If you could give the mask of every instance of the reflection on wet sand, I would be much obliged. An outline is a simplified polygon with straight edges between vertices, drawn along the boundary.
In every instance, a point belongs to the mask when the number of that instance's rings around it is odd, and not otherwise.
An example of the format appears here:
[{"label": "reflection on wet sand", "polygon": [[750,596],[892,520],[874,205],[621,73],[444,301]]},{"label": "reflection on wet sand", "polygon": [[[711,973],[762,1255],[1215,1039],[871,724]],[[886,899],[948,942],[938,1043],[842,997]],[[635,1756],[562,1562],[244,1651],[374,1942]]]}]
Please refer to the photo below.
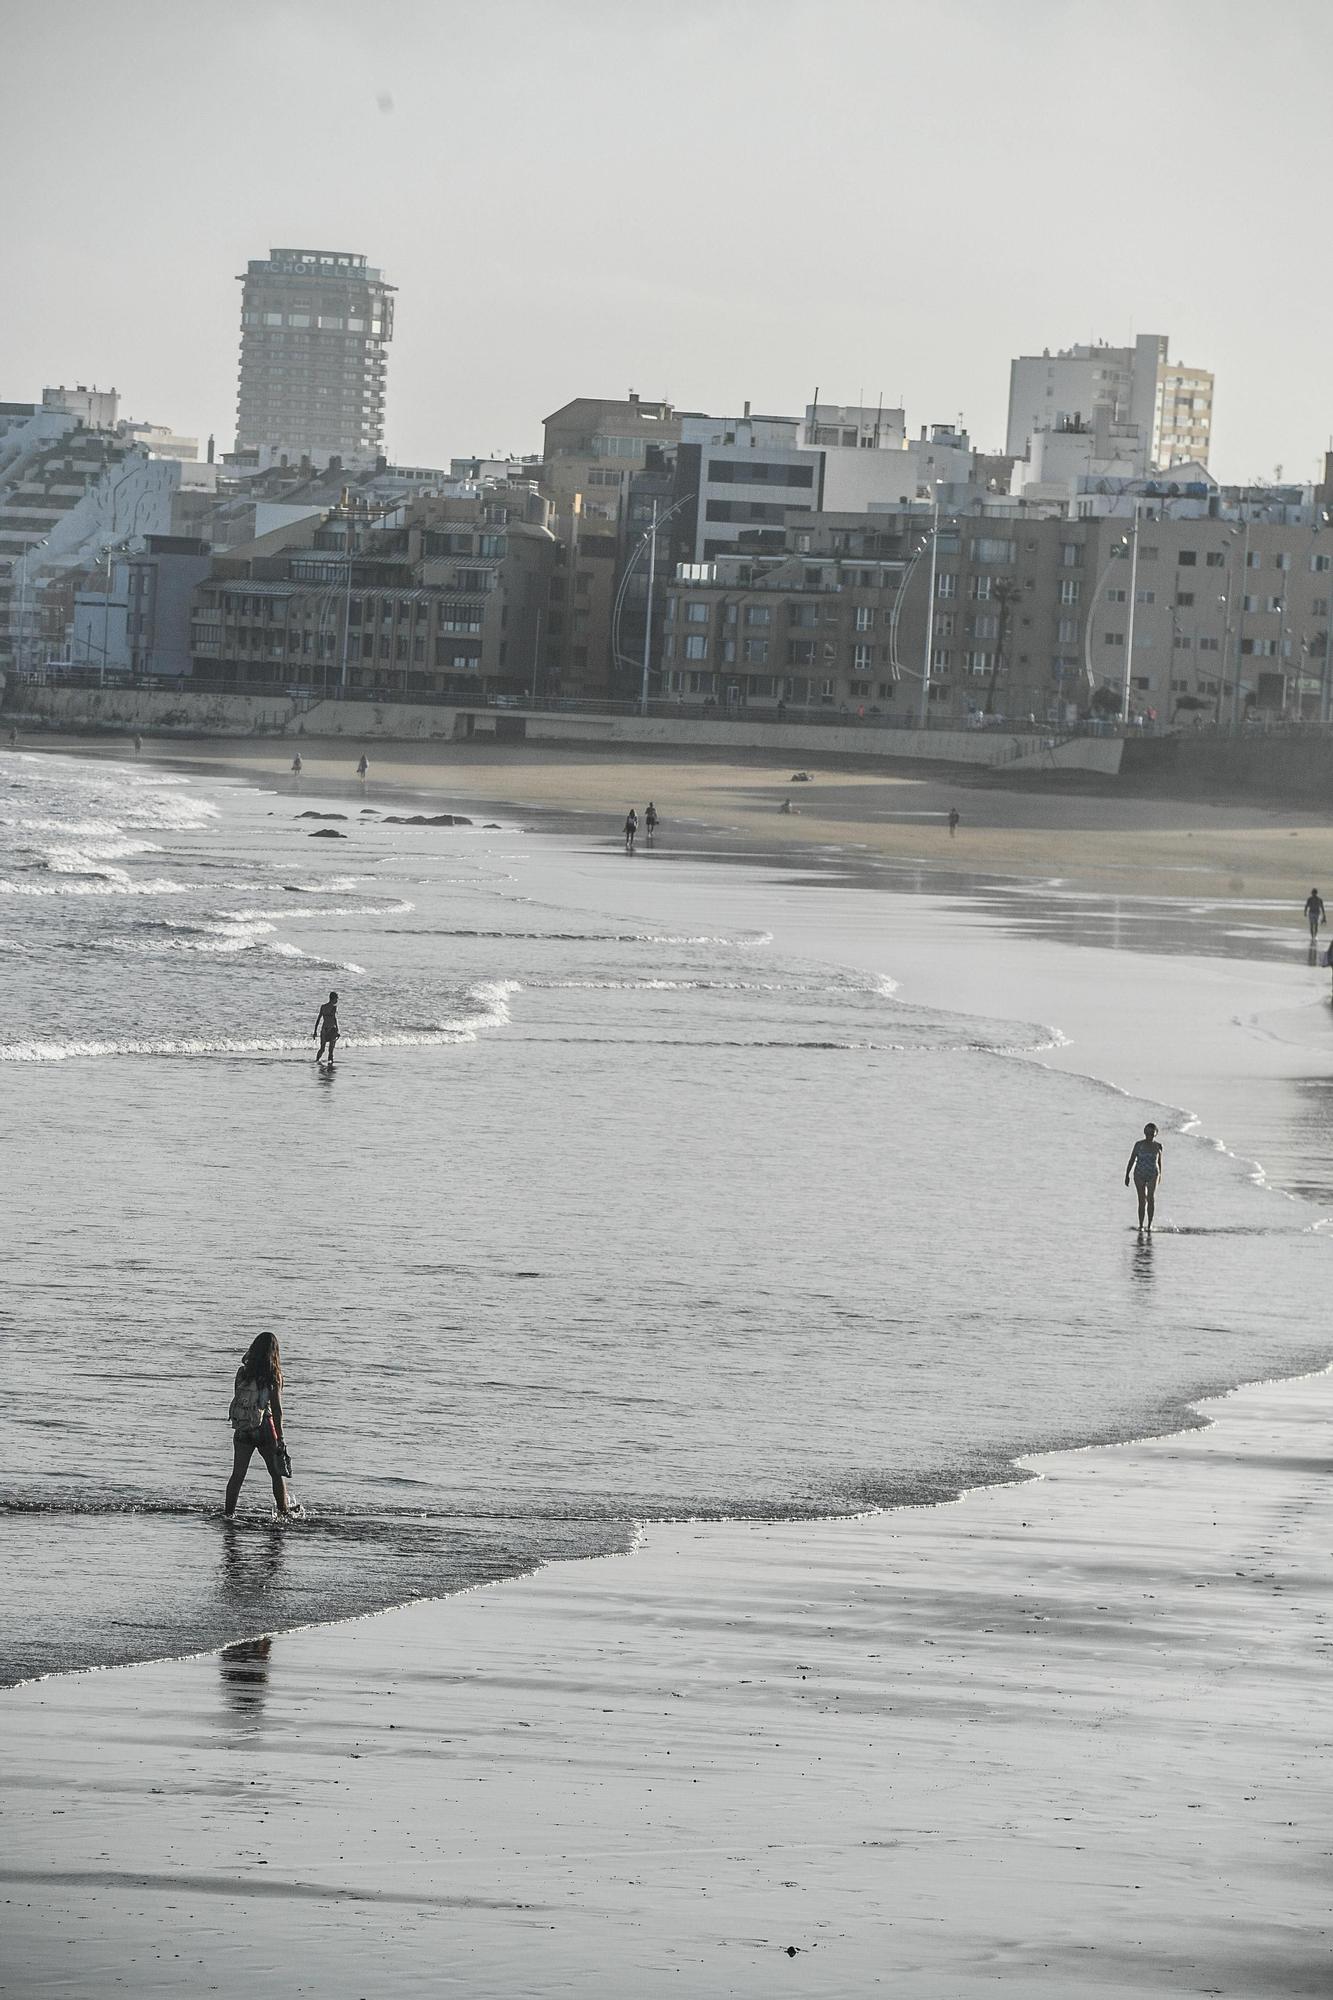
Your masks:
[{"label": "reflection on wet sand", "polygon": [[256,1639],[235,1643],[222,1649],[219,1659],[223,1690],[228,1705],[238,1719],[253,1721],[263,1712],[268,1682],[268,1665],[273,1641],[266,1635]]}]

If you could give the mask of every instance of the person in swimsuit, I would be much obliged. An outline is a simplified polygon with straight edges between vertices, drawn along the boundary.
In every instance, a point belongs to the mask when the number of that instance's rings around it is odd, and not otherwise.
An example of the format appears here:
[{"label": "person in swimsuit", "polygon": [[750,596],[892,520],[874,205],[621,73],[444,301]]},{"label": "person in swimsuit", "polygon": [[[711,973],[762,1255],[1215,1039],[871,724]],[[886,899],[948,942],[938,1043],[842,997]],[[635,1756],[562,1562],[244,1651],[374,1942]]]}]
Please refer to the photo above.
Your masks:
[{"label": "person in swimsuit", "polygon": [[1125,1171],[1125,1187],[1129,1186],[1131,1174],[1134,1180],[1138,1206],[1138,1225],[1141,1231],[1145,1228],[1151,1233],[1154,1217],[1155,1193],[1161,1177],[1163,1149],[1156,1136],[1158,1128],[1152,1123],[1145,1125],[1143,1137],[1134,1142]]},{"label": "person in swimsuit", "polygon": [[316,1060],[318,1064],[323,1058],[327,1047],[328,1054],[328,1067],[333,1067],[336,1044],[339,1037],[337,1013],[338,993],[334,991],[330,993],[328,1001],[320,1007],[312,1034],[320,1037]]},{"label": "person in swimsuit", "polygon": [[955,838],[961,815],[956,807],[951,807],[948,814],[948,825],[951,838]]},{"label": "person in swimsuit", "polygon": [[650,800],[646,808],[644,824],[646,832],[646,840],[648,847],[653,845],[654,837],[659,818],[654,802]]},{"label": "person in swimsuit", "polygon": [[364,785],[368,775],[368,760],[363,752],[357,766],[357,775]]},{"label": "person in swimsuit", "polygon": [[224,1518],[233,1520],[239,1495],[253,1453],[258,1450],[270,1475],[278,1515],[286,1518],[290,1511],[286,1482],[289,1466],[283,1434],[282,1372],[278,1339],[268,1330],[253,1340],[237,1371],[230,1415],[234,1433],[234,1461],[224,1500]]},{"label": "person in swimsuit", "polygon": [[291,766],[291,771],[294,777],[299,780],[303,768],[301,756],[298,752],[293,758]]},{"label": "person in swimsuit", "polygon": [[633,852],[638,828],[638,818],[636,809],[631,807],[626,819],[624,829],[625,850],[628,854]]},{"label": "person in swimsuit", "polygon": [[1316,944],[1318,930],[1325,920],[1325,907],[1317,888],[1313,888],[1304,905],[1304,911],[1308,922],[1311,944]]}]

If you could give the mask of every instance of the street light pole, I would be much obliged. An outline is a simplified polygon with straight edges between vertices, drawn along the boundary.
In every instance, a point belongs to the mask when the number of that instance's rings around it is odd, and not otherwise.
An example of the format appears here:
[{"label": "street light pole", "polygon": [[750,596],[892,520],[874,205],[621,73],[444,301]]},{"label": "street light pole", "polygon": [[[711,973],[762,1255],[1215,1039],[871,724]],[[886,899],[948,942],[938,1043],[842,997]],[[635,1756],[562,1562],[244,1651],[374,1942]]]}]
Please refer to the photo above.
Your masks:
[{"label": "street light pole", "polygon": [[1243,651],[1244,626],[1249,564],[1250,519],[1246,516],[1244,524],[1240,602],[1236,624],[1236,648],[1234,660],[1234,680],[1232,694],[1232,726],[1238,726],[1240,719],[1240,699],[1241,663]]},{"label": "street light pole", "polygon": [[939,502],[937,494],[933,505],[932,516],[931,549],[928,576],[928,599],[920,699],[920,724],[923,729],[928,728],[929,705],[933,652],[939,521]]},{"label": "street light pole", "polygon": [[1121,724],[1126,726],[1130,720],[1135,616],[1137,593],[1137,572],[1139,541],[1139,524],[1138,501],[1135,497],[1133,504],[1134,511],[1130,539],[1130,573],[1125,641],[1125,662],[1122,685]]},{"label": "street light pole", "polygon": [[640,713],[646,717],[648,711],[651,656],[653,604],[655,582],[656,537],[658,526],[658,504],[655,498],[652,504],[652,519],[649,534],[649,555],[645,612]]}]

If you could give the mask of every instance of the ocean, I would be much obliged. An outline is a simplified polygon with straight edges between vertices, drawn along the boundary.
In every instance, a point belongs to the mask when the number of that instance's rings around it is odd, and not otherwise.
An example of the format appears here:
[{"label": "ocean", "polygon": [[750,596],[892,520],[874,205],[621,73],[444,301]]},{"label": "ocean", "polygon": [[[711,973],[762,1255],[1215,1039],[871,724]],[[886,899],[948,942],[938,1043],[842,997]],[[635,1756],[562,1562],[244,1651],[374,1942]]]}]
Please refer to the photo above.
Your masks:
[{"label": "ocean", "polygon": [[[109,760],[24,752],[0,761],[0,1065],[6,1125],[0,1411],[0,1680],[169,1655],[447,1593],[566,1557],[624,1552],[651,1518],[823,1514],[939,1499],[1012,1473],[1015,1454],[1171,1428],[1193,1395],[1324,1361],[1316,1314],[1331,1245],[1318,1201],[1273,1187],[1170,1103],[1138,1099],[1070,1067],[1058,1015],[1018,1021],[913,1004],[895,980],[890,898],[836,887],[809,870],[659,850],[626,858],[616,837],[532,829],[510,814],[468,826],[387,824],[418,808],[377,793],[330,798]],[[231,1530],[221,1522],[232,1378],[242,1350],[266,1326],[281,1338],[298,1521],[278,1528],[257,1459]],[[1120,1180],[1131,1140],[1152,1116],[1168,1144],[1157,1241],[1140,1243]],[[344,1029],[335,1072],[317,1071],[310,1028],[331,987]]]}]

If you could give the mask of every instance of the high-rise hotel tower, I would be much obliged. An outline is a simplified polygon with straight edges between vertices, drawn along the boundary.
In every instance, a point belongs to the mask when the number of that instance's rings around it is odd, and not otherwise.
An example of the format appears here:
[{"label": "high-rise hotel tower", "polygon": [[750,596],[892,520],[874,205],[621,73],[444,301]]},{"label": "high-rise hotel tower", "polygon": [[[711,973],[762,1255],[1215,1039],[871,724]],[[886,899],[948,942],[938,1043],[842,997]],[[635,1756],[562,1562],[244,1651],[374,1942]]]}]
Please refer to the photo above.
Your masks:
[{"label": "high-rise hotel tower", "polygon": [[241,278],[243,297],[236,449],[266,445],[297,458],[307,454],[321,464],[336,454],[348,462],[373,460],[383,449],[387,341],[393,336],[393,289],[361,254],[275,247],[267,259],[251,261]]}]

